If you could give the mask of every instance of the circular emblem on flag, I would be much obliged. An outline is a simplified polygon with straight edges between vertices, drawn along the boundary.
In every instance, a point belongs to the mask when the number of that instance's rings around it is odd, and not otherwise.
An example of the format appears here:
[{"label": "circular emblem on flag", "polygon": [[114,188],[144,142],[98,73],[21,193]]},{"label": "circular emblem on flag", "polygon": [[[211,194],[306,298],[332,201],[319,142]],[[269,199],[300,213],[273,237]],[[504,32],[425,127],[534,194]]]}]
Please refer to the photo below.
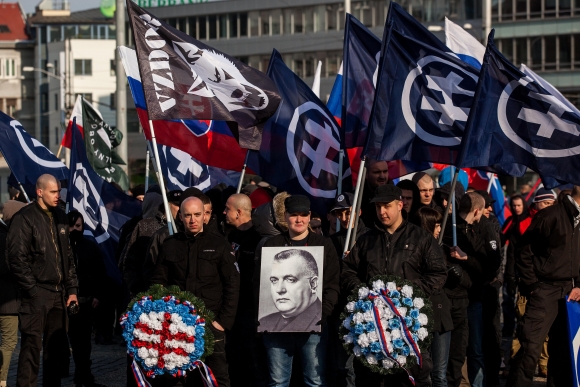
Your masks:
[{"label": "circular emblem on flag", "polygon": [[336,189],[338,177],[339,163],[340,140],[338,127],[322,108],[315,103],[309,101],[296,108],[288,129],[286,145],[289,160],[293,167],[300,185],[306,191],[315,197],[334,198],[336,194]]},{"label": "circular emblem on flag", "polygon": [[343,196],[342,194],[338,196],[337,201],[340,202],[341,202],[345,199],[344,194]]},{"label": "circular emblem on flag", "polygon": [[193,158],[189,154],[178,149],[165,146],[162,146],[162,151],[165,156],[167,175],[169,181],[183,191],[190,187],[195,187],[201,190],[210,189],[211,181],[210,172],[207,165],[201,163]]},{"label": "circular emblem on flag", "polygon": [[81,163],[77,163],[72,185],[74,186],[71,206],[82,214],[84,219],[85,227],[84,233],[93,236],[98,244],[107,240],[110,236],[108,232],[109,220],[106,208],[97,189],[89,178],[86,170]]},{"label": "circular emblem on flag", "polygon": [[[535,83],[528,76],[511,82],[504,88],[500,97],[497,112],[499,125],[504,134],[513,142],[521,148],[537,157],[554,158],[567,157],[580,154],[579,138],[580,134],[580,116],[576,115],[570,108]],[[571,143],[576,146],[570,147]]]},{"label": "circular emblem on flag", "polygon": [[[40,165],[47,168],[62,168],[66,166],[59,160],[43,145],[33,137],[23,136],[26,132],[20,122],[16,120],[11,120],[10,125],[13,129],[24,152],[31,160]],[[56,160],[49,160],[54,158]]]},{"label": "circular emblem on flag", "polygon": [[[452,62],[437,56],[431,55],[423,58],[417,62],[417,67],[411,70],[406,78],[403,90],[401,104],[404,118],[408,126],[419,138],[428,143],[439,146],[456,146],[460,144],[463,131],[469,113],[478,79],[476,75],[467,71]],[[439,128],[434,132],[433,127]]]}]

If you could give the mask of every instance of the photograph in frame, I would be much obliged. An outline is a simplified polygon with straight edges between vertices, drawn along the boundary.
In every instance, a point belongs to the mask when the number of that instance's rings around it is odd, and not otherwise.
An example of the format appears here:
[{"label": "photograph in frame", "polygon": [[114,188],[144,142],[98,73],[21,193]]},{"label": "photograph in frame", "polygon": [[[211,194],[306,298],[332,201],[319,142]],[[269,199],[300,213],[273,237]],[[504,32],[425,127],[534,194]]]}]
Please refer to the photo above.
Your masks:
[{"label": "photograph in frame", "polygon": [[321,332],[323,272],[324,246],[303,247],[285,246],[283,247],[262,247],[262,255],[258,317],[259,323],[258,332]]}]

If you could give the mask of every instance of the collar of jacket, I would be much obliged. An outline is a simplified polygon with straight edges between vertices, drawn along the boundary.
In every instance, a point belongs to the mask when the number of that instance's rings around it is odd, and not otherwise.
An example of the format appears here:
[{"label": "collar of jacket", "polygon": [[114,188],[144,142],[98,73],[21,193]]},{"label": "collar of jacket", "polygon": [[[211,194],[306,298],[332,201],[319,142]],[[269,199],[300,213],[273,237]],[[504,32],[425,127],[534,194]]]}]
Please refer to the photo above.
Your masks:
[{"label": "collar of jacket", "polygon": [[[281,234],[283,235],[287,246],[292,246],[292,240],[289,234],[289,230]],[[310,244],[311,237],[313,233],[309,230],[307,235],[306,238],[307,242],[306,240],[307,245],[311,245]]]},{"label": "collar of jacket", "polygon": [[562,201],[564,208],[568,215],[573,226],[574,226],[574,220],[580,215],[580,211],[578,209],[579,206],[577,204],[574,200],[569,194],[568,198]]},{"label": "collar of jacket", "polygon": [[178,233],[174,234],[174,237],[180,240],[189,241],[191,241],[204,237],[206,233],[205,234],[205,230],[204,230],[193,236],[189,236],[185,231],[179,231]]},{"label": "collar of jacket", "polygon": [[[374,228],[380,232],[385,234],[385,236],[388,232],[379,220],[374,224]],[[402,223],[399,226],[391,235],[395,235],[395,234],[400,232],[401,231],[407,226],[408,222],[407,220],[403,219]]]},{"label": "collar of jacket", "polygon": [[[39,205],[38,200],[35,200],[34,203],[35,208],[41,213],[48,218],[49,216],[47,215],[45,210]],[[52,211],[53,213],[53,217],[54,215],[54,211]]]}]

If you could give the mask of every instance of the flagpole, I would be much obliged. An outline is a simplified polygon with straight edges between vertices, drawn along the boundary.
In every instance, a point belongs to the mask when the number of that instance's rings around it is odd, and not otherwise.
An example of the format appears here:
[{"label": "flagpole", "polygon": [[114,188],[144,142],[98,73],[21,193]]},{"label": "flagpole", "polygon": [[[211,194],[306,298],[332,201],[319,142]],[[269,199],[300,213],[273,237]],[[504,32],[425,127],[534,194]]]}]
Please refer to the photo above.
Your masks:
[{"label": "flagpole", "polygon": [[[457,235],[456,224],[457,226],[456,217],[456,211],[455,190],[455,186],[453,186],[449,196],[451,202],[452,210],[452,215],[451,213],[452,219],[451,218],[452,224],[452,234],[453,246],[457,246]],[[459,169],[453,166],[451,167],[453,171],[457,170],[458,171]]]},{"label": "flagpole", "polygon": [[169,233],[172,236],[176,230],[174,228],[175,226],[173,221],[171,212],[169,207],[165,185],[163,177],[161,173],[161,168],[157,145],[153,123],[150,118],[149,123],[151,137],[153,152],[159,173],[159,185],[161,190],[163,202],[165,209],[168,227]]},{"label": "flagpole", "polygon": [[56,157],[59,158],[60,158],[60,154],[62,150],[63,146],[62,145],[62,143],[59,147]]},{"label": "flagpole", "polygon": [[146,156],[145,175],[145,192],[147,192],[149,185],[149,168],[150,158],[149,145],[146,150]]},{"label": "flagpole", "polygon": [[[447,222],[449,213],[449,209],[452,204],[452,200],[449,200],[447,206],[446,206],[444,211],[443,218],[441,226],[441,230],[438,241],[440,245],[441,245],[444,234],[445,227]],[[455,187],[458,179],[459,173],[460,168],[455,168],[455,171],[451,186],[451,193],[455,192]]]},{"label": "flagpole", "polygon": [[491,177],[490,175],[489,180],[487,188],[487,192],[490,193],[491,188],[493,184],[493,182],[495,178],[495,174],[491,173],[490,172]]},{"label": "flagpole", "polygon": [[[354,234],[352,238],[351,239],[349,250],[350,251],[356,240],[359,222],[358,220],[362,203],[363,189],[361,189],[359,195],[358,202],[357,200],[356,208],[352,208],[355,210],[356,218],[356,220],[354,224],[353,233]],[[361,185],[363,188],[366,181],[366,166],[365,166],[362,171],[362,176],[363,174]],[[351,211],[351,216],[353,216],[352,213]]]},{"label": "flagpole", "polygon": [[[359,196],[360,195],[363,177],[363,173],[365,166],[366,160],[365,156],[361,161],[359,169],[359,173],[357,177],[357,183],[354,196],[354,200],[352,206],[353,208],[357,208]],[[349,219],[349,223],[343,252],[343,259],[345,254],[348,250],[350,245],[351,236],[355,222],[355,218],[358,222],[358,212],[353,214],[351,211],[351,215]]]},{"label": "flagpole", "polygon": [[20,189],[24,196],[27,201],[27,203],[30,203],[31,202],[28,196],[21,183],[18,180],[18,184],[20,188]]},{"label": "flagpole", "polygon": [[249,157],[249,154],[250,150],[248,149],[246,153],[244,164],[242,169],[236,192],[238,195],[241,191],[242,185],[245,174],[248,161]]},{"label": "flagpole", "polygon": [[[342,148],[339,153],[339,171],[337,189],[337,195],[340,195],[342,192],[343,171],[343,167],[344,151]],[[336,222],[335,231],[338,232],[340,231],[340,221],[337,217]]]}]

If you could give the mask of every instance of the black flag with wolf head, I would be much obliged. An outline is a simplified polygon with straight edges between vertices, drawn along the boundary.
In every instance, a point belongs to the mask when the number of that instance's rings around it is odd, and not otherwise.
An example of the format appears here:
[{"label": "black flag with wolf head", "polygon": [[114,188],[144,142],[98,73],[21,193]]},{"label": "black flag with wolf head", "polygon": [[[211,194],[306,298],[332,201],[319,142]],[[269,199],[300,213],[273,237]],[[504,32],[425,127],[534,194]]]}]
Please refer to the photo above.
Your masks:
[{"label": "black flag with wolf head", "polygon": [[280,96],[274,83],[263,73],[242,63],[238,60],[212,48],[166,24],[131,1],[127,0],[127,8],[134,36],[136,49],[149,116],[150,120],[175,120],[186,119],[211,120],[237,122],[237,132],[233,133],[242,148],[259,149],[261,141],[261,124],[275,113],[280,102]]}]

